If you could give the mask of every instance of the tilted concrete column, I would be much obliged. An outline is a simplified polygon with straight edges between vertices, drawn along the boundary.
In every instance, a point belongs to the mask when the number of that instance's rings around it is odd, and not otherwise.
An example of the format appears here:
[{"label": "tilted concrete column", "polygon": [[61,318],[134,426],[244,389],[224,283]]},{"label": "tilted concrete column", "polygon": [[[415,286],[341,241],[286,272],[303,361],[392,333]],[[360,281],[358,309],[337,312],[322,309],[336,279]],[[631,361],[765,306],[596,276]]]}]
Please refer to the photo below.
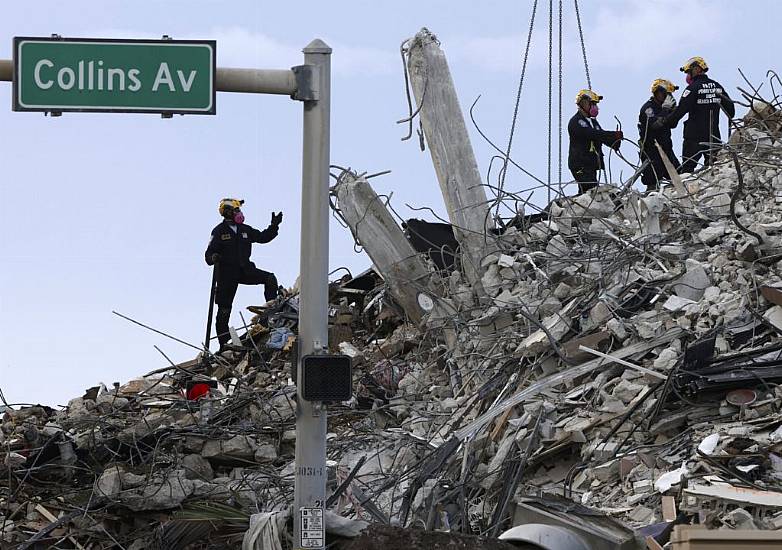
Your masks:
[{"label": "tilted concrete column", "polygon": [[450,220],[461,248],[463,272],[476,291],[482,293],[480,278],[482,274],[480,265],[486,246],[488,231],[493,224],[485,192],[462,112],[446,58],[435,36],[424,27],[408,44],[408,69],[424,132]]}]

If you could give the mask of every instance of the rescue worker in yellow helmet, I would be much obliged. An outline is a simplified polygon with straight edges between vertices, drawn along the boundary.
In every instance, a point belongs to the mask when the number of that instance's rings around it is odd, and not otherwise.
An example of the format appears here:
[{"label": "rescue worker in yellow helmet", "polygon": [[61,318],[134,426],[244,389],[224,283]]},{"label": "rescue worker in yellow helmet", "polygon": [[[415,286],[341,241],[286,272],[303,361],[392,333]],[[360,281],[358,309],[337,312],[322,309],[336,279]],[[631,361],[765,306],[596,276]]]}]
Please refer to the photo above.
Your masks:
[{"label": "rescue worker in yellow helmet", "polygon": [[228,325],[234,297],[239,284],[250,285],[264,284],[264,294],[266,301],[274,300],[278,294],[278,283],[274,274],[257,268],[250,259],[252,243],[267,243],[276,238],[283,218],[283,213],[272,213],[270,225],[264,230],[260,231],[244,223],[245,219],[241,207],[245,201],[236,199],[227,198],[220,201],[218,210],[223,219],[212,231],[209,243],[204,256],[208,265],[215,265],[217,270],[217,286],[215,294],[215,302],[218,307],[215,324],[218,339],[220,343],[220,351],[224,350],[230,338]]},{"label": "rescue worker in yellow helmet", "polygon": [[607,131],[602,129],[597,120],[598,110],[598,103],[603,97],[588,89],[581,89],[576,96],[577,111],[568,124],[569,143],[568,166],[579,187],[579,195],[598,185],[598,171],[605,168],[602,144],[607,145],[618,151],[624,134],[620,131]]},{"label": "rescue worker in yellow helmet", "polygon": [[668,180],[669,176],[656,145],[658,143],[674,167],[678,169],[680,165],[679,160],[674,153],[671,135],[671,129],[664,125],[664,121],[676,107],[676,101],[672,93],[679,88],[667,79],[658,78],[651,83],[651,98],[641,106],[638,123],[640,154],[641,162],[649,161],[641,176],[641,181],[645,184],[647,192],[659,189],[659,181]]},{"label": "rescue worker in yellow helmet", "polygon": [[704,166],[711,166],[716,148],[721,142],[719,123],[719,115],[722,108],[730,119],[735,115],[735,105],[721,85],[705,75],[709,68],[704,58],[695,56],[690,59],[679,69],[685,73],[688,86],[683,92],[678,106],[667,119],[667,127],[674,128],[685,114],[690,114],[684,124],[681,173],[694,172],[701,155],[704,157]]}]

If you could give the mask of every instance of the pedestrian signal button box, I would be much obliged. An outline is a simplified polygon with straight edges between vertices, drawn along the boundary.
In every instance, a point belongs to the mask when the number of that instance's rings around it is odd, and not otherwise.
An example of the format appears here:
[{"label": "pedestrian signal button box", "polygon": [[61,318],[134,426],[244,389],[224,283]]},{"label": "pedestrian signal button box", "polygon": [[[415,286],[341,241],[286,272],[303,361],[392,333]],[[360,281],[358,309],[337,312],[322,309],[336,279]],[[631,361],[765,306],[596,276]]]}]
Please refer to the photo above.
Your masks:
[{"label": "pedestrian signal button box", "polygon": [[308,401],[348,401],[352,396],[352,365],[349,357],[342,355],[310,355],[302,358],[302,397]]}]

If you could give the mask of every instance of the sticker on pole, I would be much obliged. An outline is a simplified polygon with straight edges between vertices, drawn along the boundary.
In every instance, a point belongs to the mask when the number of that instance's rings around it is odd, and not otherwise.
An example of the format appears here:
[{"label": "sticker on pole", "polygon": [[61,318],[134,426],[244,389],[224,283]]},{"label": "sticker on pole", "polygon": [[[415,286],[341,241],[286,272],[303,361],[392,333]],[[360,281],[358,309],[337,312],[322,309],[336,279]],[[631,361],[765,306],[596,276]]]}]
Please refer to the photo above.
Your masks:
[{"label": "sticker on pole", "polygon": [[300,527],[300,546],[303,548],[319,548],[325,545],[325,537],[323,515],[323,509],[319,508],[310,508],[302,507],[300,510],[301,520]]}]

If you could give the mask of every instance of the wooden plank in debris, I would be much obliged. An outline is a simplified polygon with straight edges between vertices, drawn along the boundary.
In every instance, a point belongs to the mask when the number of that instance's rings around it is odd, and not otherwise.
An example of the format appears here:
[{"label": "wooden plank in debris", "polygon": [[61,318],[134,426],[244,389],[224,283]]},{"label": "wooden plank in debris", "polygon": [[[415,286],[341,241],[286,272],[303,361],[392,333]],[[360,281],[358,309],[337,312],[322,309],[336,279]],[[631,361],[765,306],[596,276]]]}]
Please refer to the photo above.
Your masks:
[{"label": "wooden plank in debris", "polygon": [[426,312],[419,303],[418,297],[419,292],[426,290],[430,284],[431,274],[421,256],[415,251],[386,207],[365,178],[344,171],[335,187],[340,211],[356,240],[365,250],[373,262],[378,272],[387,283],[391,294],[412,321],[418,323]]},{"label": "wooden plank in debris", "polygon": [[675,520],[677,516],[677,509],[676,504],[675,497],[668,495],[663,495],[662,498],[662,510],[663,520],[667,522],[671,522]]},{"label": "wooden plank in debris", "polygon": [[782,508],[782,494],[774,491],[766,491],[752,488],[740,487],[735,487],[727,483],[716,483],[694,482],[683,489],[684,495],[709,499],[715,499],[729,503],[740,505],[744,505],[759,506],[771,508]]},{"label": "wooden plank in debris", "polygon": [[509,418],[513,411],[513,408],[508,408],[498,420],[490,436],[491,440],[496,442],[504,432],[505,426]]},{"label": "wooden plank in debris", "polygon": [[655,141],[655,145],[660,155],[660,157],[668,173],[671,182],[678,196],[678,198],[681,204],[686,207],[692,207],[692,202],[688,193],[678,172],[660,145],[660,144]]},{"label": "wooden plank in debris", "polygon": [[762,296],[767,300],[773,304],[782,306],[782,289],[765,285],[760,288]]},{"label": "wooden plank in debris", "polygon": [[599,345],[611,339],[611,333],[608,331],[600,331],[595,333],[573,339],[567,342],[562,345],[562,350],[567,358],[575,362],[583,362],[591,359],[592,355],[579,349],[581,345],[585,346],[589,348],[598,349]]},{"label": "wooden plank in debris", "polygon": [[633,369],[647,375],[664,380],[667,380],[667,375],[655,371],[627,361],[617,357],[594,350],[582,345],[578,347],[580,350],[605,359],[610,362],[614,362]]},{"label": "wooden plank in debris", "polygon": [[423,129],[449,217],[462,252],[462,263],[466,277],[476,291],[481,292],[480,278],[482,274],[481,262],[486,246],[486,237],[492,224],[486,194],[467,130],[463,114],[446,58],[437,38],[425,27],[408,42],[408,69]]},{"label": "wooden plank in debris", "polygon": [[[50,512],[43,505],[37,504],[34,509],[38,512],[50,522],[55,523],[59,519]],[[84,550],[84,547],[70,535],[66,537],[73,544],[76,549],[80,550]]]},{"label": "wooden plank in debris", "polygon": [[776,530],[730,530],[726,529],[710,530],[698,525],[676,525],[671,538],[672,550],[743,550],[748,546],[754,549],[778,549],[782,543],[782,531]]}]

